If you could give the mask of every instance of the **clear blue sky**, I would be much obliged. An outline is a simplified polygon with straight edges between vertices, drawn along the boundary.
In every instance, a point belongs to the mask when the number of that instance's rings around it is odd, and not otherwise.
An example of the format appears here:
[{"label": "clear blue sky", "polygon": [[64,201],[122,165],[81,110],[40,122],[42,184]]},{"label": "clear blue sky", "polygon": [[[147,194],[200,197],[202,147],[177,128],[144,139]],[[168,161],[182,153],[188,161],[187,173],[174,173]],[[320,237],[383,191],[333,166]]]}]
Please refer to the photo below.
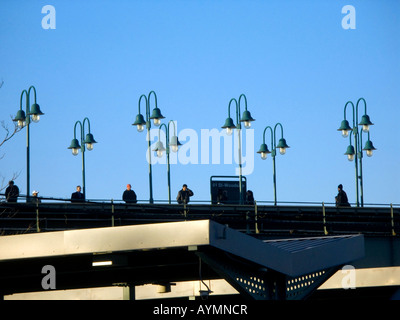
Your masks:
[{"label": "clear blue sky", "polygon": [[[366,203],[400,203],[400,155],[398,122],[400,118],[400,2],[395,0],[258,1],[254,0],[182,1],[39,1],[3,0],[0,5],[0,77],[5,83],[0,90],[0,119],[12,126],[10,116],[18,111],[21,91],[34,84],[37,90],[38,102],[44,114],[39,123],[31,124],[31,191],[37,189],[43,197],[69,197],[81,180],[81,156],[74,157],[67,148],[71,142],[75,121],[90,118],[92,134],[98,142],[92,151],[86,153],[86,177],[87,197],[93,199],[120,199],[127,183],[131,183],[140,200],[148,200],[149,196],[145,132],[139,133],[132,125],[138,110],[139,96],[155,90],[159,107],[167,120],[176,120],[182,143],[193,143],[193,132],[198,136],[197,163],[171,165],[172,193],[173,199],[184,182],[195,192],[194,200],[210,200],[210,175],[235,175],[237,166],[232,153],[231,164],[224,164],[223,145],[221,138],[221,164],[206,164],[201,161],[201,129],[220,129],[226,119],[229,100],[243,93],[247,98],[249,111],[256,120],[252,126],[254,137],[254,154],[260,147],[264,126],[282,123],[285,137],[290,148],[284,156],[276,156],[278,201],[297,201],[334,202],[338,184],[343,184],[351,202],[355,202],[355,162],[349,162],[344,154],[349,142],[337,130],[343,118],[343,109],[346,102],[365,98],[372,122],[371,139],[377,149],[372,158],[363,157],[364,197]],[[20,174],[16,182],[22,193],[26,192],[25,128],[1,148],[0,172],[5,184],[15,171]],[[255,153],[254,168],[246,179],[257,200],[273,201],[272,159],[263,160]],[[154,199],[167,200],[167,165],[158,163],[153,166]],[[51,4],[56,10],[56,29],[42,29],[42,8]],[[344,29],[342,7],[351,4],[356,10],[356,29]],[[270,144],[269,133],[265,139]]]}]

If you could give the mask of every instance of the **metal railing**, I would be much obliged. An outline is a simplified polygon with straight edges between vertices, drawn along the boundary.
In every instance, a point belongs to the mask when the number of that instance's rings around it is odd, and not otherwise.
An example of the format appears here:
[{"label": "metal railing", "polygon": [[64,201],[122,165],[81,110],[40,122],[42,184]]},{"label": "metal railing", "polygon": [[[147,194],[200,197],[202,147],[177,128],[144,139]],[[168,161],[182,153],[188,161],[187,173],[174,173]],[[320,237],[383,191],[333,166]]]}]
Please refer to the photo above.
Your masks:
[{"label": "metal railing", "polygon": [[[112,227],[123,225],[178,221],[202,219],[210,219],[255,236],[308,235],[326,235],[356,233],[362,233],[372,235],[395,236],[400,233],[400,209],[398,204],[377,204],[359,207],[336,208],[333,203],[303,202],[281,202],[276,206],[267,201],[258,201],[253,205],[221,204],[210,204],[210,201],[193,201],[186,205],[164,203],[163,201],[156,201],[152,204],[139,200],[137,204],[125,204],[121,200],[103,199],[92,199],[79,203],[71,203],[70,199],[42,197],[40,202],[20,202],[14,203],[0,202],[0,235],[100,227]],[[20,200],[25,201],[23,195]]]}]

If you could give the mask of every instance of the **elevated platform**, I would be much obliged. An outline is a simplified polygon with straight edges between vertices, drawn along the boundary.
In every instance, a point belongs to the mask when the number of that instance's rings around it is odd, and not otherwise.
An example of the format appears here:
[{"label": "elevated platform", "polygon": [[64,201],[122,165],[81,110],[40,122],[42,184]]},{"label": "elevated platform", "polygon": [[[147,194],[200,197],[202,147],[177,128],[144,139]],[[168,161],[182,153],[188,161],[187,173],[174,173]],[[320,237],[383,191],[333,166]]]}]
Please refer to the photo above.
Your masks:
[{"label": "elevated platform", "polygon": [[4,203],[0,204],[0,235],[5,235],[49,231],[54,231],[143,224],[178,221],[191,221],[207,219],[226,225],[232,228],[261,238],[317,236],[351,234],[363,233],[364,235],[390,237],[400,235],[400,208],[390,206],[386,207],[340,208],[325,205],[305,206],[286,205],[282,206],[252,205],[227,205],[191,204],[187,206],[172,204],[137,204],[133,205],[108,203],[42,203],[38,205],[23,203]]},{"label": "elevated platform", "polygon": [[42,268],[47,265],[53,266],[56,273],[56,286],[58,290],[116,285],[135,286],[150,283],[162,284],[167,286],[176,281],[215,279],[223,278],[245,297],[253,299],[303,299],[308,296],[342,266],[364,256],[364,237],[360,235],[349,235],[280,240],[260,240],[226,226],[210,220],[187,221],[61,231],[5,236],[0,237],[0,286],[2,295],[42,290]]}]

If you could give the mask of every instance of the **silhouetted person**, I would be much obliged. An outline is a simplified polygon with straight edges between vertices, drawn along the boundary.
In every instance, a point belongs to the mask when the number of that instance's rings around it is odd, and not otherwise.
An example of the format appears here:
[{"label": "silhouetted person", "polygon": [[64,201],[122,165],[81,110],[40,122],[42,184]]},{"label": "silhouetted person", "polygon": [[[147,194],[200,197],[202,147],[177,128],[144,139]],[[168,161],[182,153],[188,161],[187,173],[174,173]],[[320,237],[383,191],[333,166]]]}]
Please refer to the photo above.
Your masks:
[{"label": "silhouetted person", "polygon": [[218,189],[217,194],[217,203],[219,204],[223,204],[227,202],[228,198],[226,194],[228,192],[224,191],[226,190]]},{"label": "silhouetted person", "polygon": [[76,188],[77,191],[71,194],[71,202],[84,202],[85,200],[84,195],[85,194],[81,193],[81,186],[78,185]]},{"label": "silhouetted person", "polygon": [[250,205],[254,205],[255,201],[254,199],[253,192],[250,190],[249,189],[246,193],[246,201],[245,203]]},{"label": "silhouetted person", "polygon": [[123,193],[122,199],[127,203],[137,203],[137,197],[135,192],[131,189],[131,185],[129,184],[127,184],[127,188]]},{"label": "silhouetted person", "polygon": [[343,188],[342,184],[341,183],[338,187],[338,194],[335,198],[336,202],[336,206],[339,207],[350,207],[350,203],[348,201],[347,195]]},{"label": "silhouetted person", "polygon": [[41,199],[38,196],[38,194],[39,192],[35,190],[32,193],[32,197],[29,198],[29,202],[34,203],[41,203]]},{"label": "silhouetted person", "polygon": [[7,202],[17,202],[17,199],[19,195],[19,190],[18,186],[13,183],[15,182],[11,180],[10,182],[9,180],[9,185],[6,189],[5,194]]},{"label": "silhouetted person", "polygon": [[179,204],[185,204],[189,203],[190,199],[190,197],[194,195],[194,193],[189,188],[188,189],[186,184],[185,183],[180,191],[179,191],[176,199]]}]

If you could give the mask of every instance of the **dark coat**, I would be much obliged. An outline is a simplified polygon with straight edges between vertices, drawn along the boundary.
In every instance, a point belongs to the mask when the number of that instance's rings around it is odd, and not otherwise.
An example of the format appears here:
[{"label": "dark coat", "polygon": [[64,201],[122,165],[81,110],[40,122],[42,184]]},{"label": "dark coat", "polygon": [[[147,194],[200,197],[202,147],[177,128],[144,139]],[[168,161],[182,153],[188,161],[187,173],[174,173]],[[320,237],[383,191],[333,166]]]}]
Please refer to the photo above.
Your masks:
[{"label": "dark coat", "polygon": [[10,185],[10,186],[6,188],[5,195],[8,202],[17,202],[17,199],[19,195],[19,190],[18,186],[14,185]]},{"label": "dark coat", "polygon": [[194,195],[194,194],[191,190],[187,188],[185,191],[182,189],[179,191],[176,199],[179,204],[186,203],[186,204],[189,203],[190,197]]},{"label": "dark coat", "polygon": [[339,206],[350,207],[350,203],[348,201],[347,195],[345,191],[341,190],[339,190],[338,195],[335,197],[336,201],[336,206]]},{"label": "dark coat", "polygon": [[71,202],[84,202],[85,200],[83,193],[77,191],[71,194]]},{"label": "dark coat", "polygon": [[127,203],[137,203],[137,198],[136,193],[132,190],[126,190],[123,192],[123,196],[122,199]]}]

